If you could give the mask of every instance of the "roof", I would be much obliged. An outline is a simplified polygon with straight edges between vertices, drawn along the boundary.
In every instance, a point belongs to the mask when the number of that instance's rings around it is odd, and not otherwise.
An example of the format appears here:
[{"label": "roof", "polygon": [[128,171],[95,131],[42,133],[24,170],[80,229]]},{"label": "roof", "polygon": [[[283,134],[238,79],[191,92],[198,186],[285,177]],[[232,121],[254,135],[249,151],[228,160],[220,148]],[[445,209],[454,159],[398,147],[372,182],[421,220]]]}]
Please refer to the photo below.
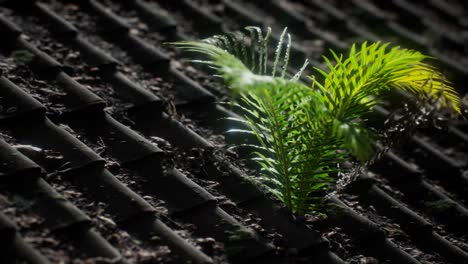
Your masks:
[{"label": "roof", "polygon": [[369,175],[361,178],[341,193],[329,198],[342,209],[317,222],[314,216],[294,218],[277,202],[266,195],[250,179],[253,170],[227,146],[243,139],[223,133],[232,125],[226,116],[238,116],[230,108],[218,103],[227,98],[222,85],[205,70],[189,64],[187,56],[163,44],[167,41],[197,39],[248,25],[271,25],[274,32],[287,25],[297,41],[292,47],[292,68],[300,67],[304,57],[309,57],[314,65],[321,68],[320,56],[328,48],[344,51],[354,40],[389,41],[436,56],[466,102],[468,15],[464,1],[412,1],[402,0],[326,1],[322,0],[218,1],[185,0],[177,1],[67,1],[0,1],[0,203],[0,245],[4,250],[0,257],[2,263],[211,263],[468,263],[467,225],[468,215],[468,123],[461,121],[450,123],[447,130],[420,130],[401,147],[389,152],[371,168]]}]

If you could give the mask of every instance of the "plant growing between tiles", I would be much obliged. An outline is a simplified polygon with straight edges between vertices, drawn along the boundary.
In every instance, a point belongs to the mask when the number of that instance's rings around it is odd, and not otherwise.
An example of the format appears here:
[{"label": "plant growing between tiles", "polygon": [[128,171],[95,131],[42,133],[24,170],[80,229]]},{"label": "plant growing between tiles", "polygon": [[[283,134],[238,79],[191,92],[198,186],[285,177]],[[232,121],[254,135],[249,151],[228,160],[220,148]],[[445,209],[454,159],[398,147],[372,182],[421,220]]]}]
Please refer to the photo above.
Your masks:
[{"label": "plant growing between tiles", "polygon": [[362,164],[368,161],[376,153],[375,144],[383,136],[365,125],[366,117],[386,92],[397,89],[411,93],[421,102],[430,101],[436,109],[448,109],[461,115],[459,96],[451,85],[437,69],[422,61],[429,58],[417,51],[395,47],[391,48],[389,43],[380,43],[352,45],[347,57],[331,51],[331,58],[324,57],[329,72],[315,68],[322,82],[313,76],[309,76],[311,85],[305,85],[299,80],[308,63],[307,59],[301,69],[293,77],[288,77],[287,71],[290,52],[291,38],[284,29],[274,52],[271,66],[269,55],[270,28],[264,35],[259,27],[246,27],[248,34],[234,33],[212,37],[201,41],[179,42],[173,44],[183,49],[208,55],[209,60],[195,60],[214,68],[231,90],[235,104],[243,114],[244,119],[235,121],[245,124],[249,129],[244,130],[236,129],[231,132],[251,134],[255,136],[258,143],[250,146],[253,150],[253,158],[261,167],[259,179],[265,188],[280,200],[294,213],[303,214],[315,209],[321,200],[336,180],[334,176],[343,171],[338,165],[345,161],[356,159]]}]

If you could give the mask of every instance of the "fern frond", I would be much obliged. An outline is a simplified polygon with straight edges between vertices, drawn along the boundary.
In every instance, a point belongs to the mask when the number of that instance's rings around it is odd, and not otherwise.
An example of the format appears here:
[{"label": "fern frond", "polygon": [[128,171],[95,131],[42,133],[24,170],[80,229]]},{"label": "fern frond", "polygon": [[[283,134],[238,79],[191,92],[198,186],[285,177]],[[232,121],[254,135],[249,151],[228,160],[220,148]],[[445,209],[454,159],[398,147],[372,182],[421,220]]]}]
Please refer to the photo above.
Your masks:
[{"label": "fern frond", "polygon": [[198,42],[189,41],[185,42],[178,42],[173,44],[184,50],[201,53],[209,56],[210,60],[209,62],[198,60],[194,60],[194,62],[201,62],[205,64],[209,63],[213,67],[218,71],[220,75],[232,90],[236,93],[242,92],[248,87],[252,87],[252,84],[259,82],[272,82],[273,78],[268,76],[258,75],[253,73],[244,65],[242,61],[227,51],[219,47],[209,43],[203,42]]},{"label": "fern frond", "polygon": [[[283,30],[279,38],[274,54],[274,59],[271,69],[268,69],[269,53],[269,48],[272,31],[269,27],[264,35],[260,27],[249,26],[244,29],[249,33],[248,35],[240,32],[214,36],[200,41],[193,41],[170,43],[188,51],[192,51],[202,53],[208,55],[213,62],[219,67],[227,66],[225,64],[231,64],[232,57],[236,58],[237,62],[231,66],[238,66],[238,62],[242,64],[254,74],[259,75],[275,77],[279,71],[281,79],[285,77],[290,58],[291,36],[287,32],[287,27]],[[294,76],[293,80],[298,80],[307,65],[307,59],[306,62],[299,72]],[[225,59],[229,57],[230,60],[225,63],[220,59]],[[214,51],[214,46],[220,49]],[[226,56],[228,53],[233,57]],[[226,54],[221,53],[223,50]],[[287,38],[285,46],[285,38]]]},{"label": "fern frond", "polygon": [[304,85],[291,82],[277,82],[270,85],[256,86],[256,94],[242,95],[243,109],[246,113],[245,117],[249,125],[265,152],[258,151],[254,152],[254,160],[263,168],[261,172],[262,178],[270,179],[267,183],[270,189],[277,190],[275,196],[285,203],[288,208],[297,213],[304,213],[314,208],[312,200],[320,192],[324,192],[333,180],[328,174],[336,169],[336,164],[340,162],[343,156],[335,151],[341,146],[329,129],[324,129],[327,125],[329,117],[320,100],[320,96]]},{"label": "fern frond", "polygon": [[[271,75],[273,77],[275,77],[276,72],[281,55],[283,46],[284,37],[287,31],[287,27],[286,29],[285,27],[281,35],[280,36],[279,42],[278,42],[275,53],[275,58],[273,63],[273,67]],[[285,64],[289,63],[288,62],[289,54],[289,49],[285,52],[288,54],[284,57],[285,59]],[[290,36],[288,33],[289,43],[289,47],[290,45]]]},{"label": "fern frond", "polygon": [[336,65],[332,64],[329,58],[324,58],[331,72],[327,73],[317,69],[325,78],[322,88],[328,106],[336,115],[338,119],[347,116],[360,116],[364,113],[371,110],[371,106],[376,104],[377,100],[366,100],[371,96],[377,97],[383,92],[393,88],[401,89],[412,93],[422,98],[439,97],[441,106],[453,109],[457,113],[461,114],[459,96],[451,85],[438,70],[422,61],[430,58],[416,51],[394,47],[388,50],[389,43],[383,44],[377,42],[369,45],[365,41],[359,50],[353,45],[347,59],[343,59],[343,55],[338,55],[332,52]]},{"label": "fern frond", "polygon": [[423,62],[423,60],[430,58],[414,50],[403,49],[399,47],[388,48],[389,44],[374,43],[368,46],[364,41],[359,50],[354,44],[350,50],[348,58],[346,58],[331,51],[332,57],[335,63],[325,56],[324,59],[329,69],[329,73],[317,68],[318,73],[323,75],[325,80],[323,84],[313,81],[314,85],[319,88],[322,92],[326,106],[332,112],[335,119],[334,129],[336,137],[342,137],[344,146],[361,160],[366,160],[373,152],[372,142],[374,141],[372,133],[361,124],[366,113],[370,112],[378,102],[379,97],[383,92],[393,89],[400,89],[411,93],[423,100],[430,98],[436,99],[440,107],[448,108],[460,114],[460,100],[457,93],[448,81],[444,79],[443,75],[433,67]]}]

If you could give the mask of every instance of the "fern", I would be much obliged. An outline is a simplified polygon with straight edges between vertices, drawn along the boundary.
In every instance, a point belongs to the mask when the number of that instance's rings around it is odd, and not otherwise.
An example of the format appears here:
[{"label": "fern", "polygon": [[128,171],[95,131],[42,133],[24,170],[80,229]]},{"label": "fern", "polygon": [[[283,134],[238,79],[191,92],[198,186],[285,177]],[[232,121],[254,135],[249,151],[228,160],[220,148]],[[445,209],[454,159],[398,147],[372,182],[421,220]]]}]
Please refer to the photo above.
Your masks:
[{"label": "fern", "polygon": [[[316,69],[324,78],[323,84],[311,76],[312,87],[306,86],[298,81],[308,62],[290,79],[286,79],[291,41],[290,35],[284,29],[274,50],[272,62],[269,58],[271,29],[264,35],[259,27],[246,27],[248,34],[234,33],[217,36],[198,42],[179,42],[174,44],[183,49],[208,55],[208,60],[196,60],[216,69],[232,91],[233,97],[240,96],[237,105],[244,114],[244,119],[236,121],[247,124],[250,130],[236,130],[236,132],[254,134],[259,142],[254,148],[253,158],[261,167],[260,175],[265,187],[294,213],[305,213],[313,208],[335,180],[332,176],[338,171],[338,164],[351,155],[365,162],[373,152],[374,141],[379,138],[364,126],[365,116],[379,100],[383,92],[393,89],[400,89],[415,94],[419,99],[436,98],[440,107],[449,108],[460,114],[460,101],[456,92],[436,69],[422,62],[429,57],[418,52],[397,47],[389,49],[389,44],[376,43],[369,45],[363,43],[358,50],[357,46],[353,45],[347,58],[332,52],[334,65],[329,58],[324,57],[329,69],[328,72]],[[248,39],[251,45],[246,45]]]},{"label": "fern", "polygon": [[242,95],[243,106],[240,106],[245,114],[244,116],[251,130],[247,133],[253,133],[257,138],[260,146],[256,150],[254,159],[262,168],[263,181],[269,190],[295,212],[303,213],[313,208],[312,199],[321,197],[328,186],[333,180],[330,176],[330,172],[335,172],[337,163],[341,161],[343,155],[336,152],[339,147],[339,143],[334,136],[323,128],[327,126],[329,116],[320,99],[313,94],[309,88],[296,83],[280,81],[276,83],[265,83],[256,85],[256,91],[248,96]]}]

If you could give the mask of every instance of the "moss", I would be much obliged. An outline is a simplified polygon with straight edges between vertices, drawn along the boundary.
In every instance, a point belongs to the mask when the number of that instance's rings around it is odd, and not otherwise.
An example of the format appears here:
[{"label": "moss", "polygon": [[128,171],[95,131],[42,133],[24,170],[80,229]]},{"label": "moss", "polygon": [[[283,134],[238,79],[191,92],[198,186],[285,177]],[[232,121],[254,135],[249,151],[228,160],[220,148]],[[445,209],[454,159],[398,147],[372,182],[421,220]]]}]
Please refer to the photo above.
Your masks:
[{"label": "moss", "polygon": [[254,234],[249,230],[244,228],[240,228],[233,231],[226,231],[227,234],[229,234],[228,239],[228,241],[232,242],[236,242],[250,240],[254,239]]},{"label": "moss", "polygon": [[18,63],[23,64],[27,64],[34,60],[35,57],[34,54],[33,54],[27,50],[14,50],[13,52],[12,50],[11,57],[13,57]]},{"label": "moss", "polygon": [[239,227],[234,230],[224,231],[228,236],[228,241],[225,246],[225,251],[227,256],[231,259],[240,257],[243,252],[249,247],[248,241],[251,241],[255,239],[254,233],[246,228]]},{"label": "moss", "polygon": [[456,206],[452,203],[444,200],[438,200],[436,201],[424,202],[425,207],[430,211],[436,213],[444,213],[449,211],[455,207]]},{"label": "moss", "polygon": [[338,204],[330,203],[325,206],[324,207],[327,217],[333,220],[341,219],[342,218],[346,215],[345,211],[346,209]]}]

